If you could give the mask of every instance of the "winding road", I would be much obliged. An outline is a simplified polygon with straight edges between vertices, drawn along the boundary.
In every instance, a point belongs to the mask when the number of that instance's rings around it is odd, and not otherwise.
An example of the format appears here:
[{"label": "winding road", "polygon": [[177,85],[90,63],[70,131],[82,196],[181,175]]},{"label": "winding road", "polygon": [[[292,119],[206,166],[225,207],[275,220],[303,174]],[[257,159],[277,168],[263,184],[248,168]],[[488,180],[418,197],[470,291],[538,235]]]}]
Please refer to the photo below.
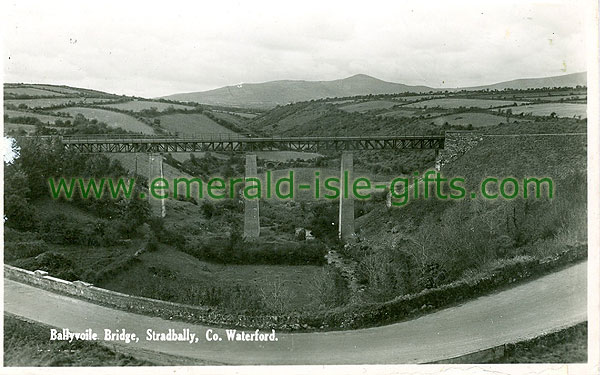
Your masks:
[{"label": "winding road", "polygon": [[[159,353],[185,358],[191,363],[256,364],[390,364],[425,363],[451,358],[508,343],[530,338],[581,322],[586,320],[587,262],[582,262],[559,271],[509,289],[485,296],[408,321],[380,327],[348,331],[305,333],[277,333],[278,342],[228,342],[224,329],[167,320],[117,310],[39,289],[32,286],[5,279],[4,307],[6,312],[35,321],[77,332],[90,328],[102,339],[104,329],[124,329],[129,332],[135,332],[140,338],[138,343],[119,343],[127,353],[144,352]],[[146,341],[146,329],[152,329],[158,332],[167,332],[170,328],[180,331],[187,327],[200,338],[198,343]],[[208,328],[221,336],[222,341],[210,342],[205,339]]]}]

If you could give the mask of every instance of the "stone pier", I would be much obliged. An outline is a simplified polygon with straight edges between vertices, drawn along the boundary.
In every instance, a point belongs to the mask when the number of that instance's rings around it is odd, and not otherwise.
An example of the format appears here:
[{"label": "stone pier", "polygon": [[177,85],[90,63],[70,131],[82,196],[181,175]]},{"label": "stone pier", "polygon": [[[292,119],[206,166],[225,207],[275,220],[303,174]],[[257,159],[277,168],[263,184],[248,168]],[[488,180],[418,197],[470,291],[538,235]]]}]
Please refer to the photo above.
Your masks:
[{"label": "stone pier", "polygon": [[338,233],[340,239],[345,240],[349,239],[355,233],[354,218],[354,200],[352,190],[353,156],[352,152],[343,152],[341,159],[340,193],[339,216],[339,229]]},{"label": "stone pier", "polygon": [[[163,167],[163,158],[162,154],[155,154],[149,153],[149,168],[148,181],[149,187],[153,180],[157,178],[164,178]],[[150,204],[152,214],[164,218],[166,215],[166,207],[164,199],[157,199],[151,196],[150,191],[148,193],[148,197]],[[162,194],[167,191],[161,191],[161,195]]]},{"label": "stone pier", "polygon": [[[255,238],[259,237],[260,233],[259,203],[259,199],[245,199],[244,230],[244,238]],[[257,164],[256,155],[252,155],[246,155],[245,172],[245,177],[247,178],[252,177],[257,178]],[[252,186],[256,183],[249,182],[251,183],[246,183],[246,186]]]}]

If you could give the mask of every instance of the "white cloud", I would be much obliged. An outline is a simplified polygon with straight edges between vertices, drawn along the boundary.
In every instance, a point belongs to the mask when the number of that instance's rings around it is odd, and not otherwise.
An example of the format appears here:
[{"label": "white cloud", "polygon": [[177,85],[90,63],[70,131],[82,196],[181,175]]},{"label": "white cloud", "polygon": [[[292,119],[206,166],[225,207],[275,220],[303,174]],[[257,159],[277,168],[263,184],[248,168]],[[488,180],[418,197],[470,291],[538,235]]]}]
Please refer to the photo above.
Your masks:
[{"label": "white cloud", "polygon": [[281,2],[214,2],[210,5],[193,2],[76,2],[20,1],[4,8],[5,82],[45,82],[87,87],[118,93],[155,96],[178,92],[203,90],[244,82],[259,82],[278,79],[329,80],[362,73],[397,82],[449,87],[477,85],[518,78],[561,74],[564,62],[568,73],[585,70],[583,7],[572,1],[544,3],[526,2],[331,2],[298,2],[293,6],[283,6]]}]

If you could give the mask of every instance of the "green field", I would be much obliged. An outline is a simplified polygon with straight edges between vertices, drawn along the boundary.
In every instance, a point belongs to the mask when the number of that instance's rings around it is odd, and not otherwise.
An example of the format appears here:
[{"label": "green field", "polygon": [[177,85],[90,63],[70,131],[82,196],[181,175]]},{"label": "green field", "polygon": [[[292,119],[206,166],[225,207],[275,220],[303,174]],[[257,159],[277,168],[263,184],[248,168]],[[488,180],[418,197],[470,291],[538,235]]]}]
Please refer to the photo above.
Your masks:
[{"label": "green field", "polygon": [[514,103],[519,104],[524,103],[519,101],[497,100],[476,99],[454,98],[439,98],[406,105],[406,107],[415,108],[425,108],[423,107],[432,108],[437,107],[450,109],[451,108],[456,108],[463,107],[467,108],[474,107],[486,109],[514,104]]},{"label": "green field", "polygon": [[235,117],[235,115],[242,117],[246,119],[251,119],[256,117],[259,115],[252,113],[238,112],[234,111],[216,110],[212,110],[212,113],[216,115],[219,114],[228,115],[231,117]]},{"label": "green field", "polygon": [[170,132],[175,134],[186,135],[209,134],[219,135],[223,134],[228,135],[237,135],[234,132],[218,124],[203,114],[196,113],[184,114],[179,113],[177,114],[164,115],[159,117],[162,127]]},{"label": "green field", "polygon": [[[277,288],[282,288],[282,292],[286,295],[286,308],[290,311],[302,311],[306,305],[311,303],[310,281],[321,271],[323,267],[313,266],[243,265],[222,265],[201,261],[188,254],[161,246],[159,250],[149,253],[145,253],[140,256],[141,262],[122,274],[103,283],[101,287],[125,293],[154,297],[148,290],[148,286],[153,283],[145,281],[159,278],[163,275],[169,275],[161,279],[161,283],[167,283],[174,288],[179,288],[181,284],[191,288],[197,287],[199,291],[207,285],[244,285],[269,295],[275,292]],[[181,294],[176,302],[193,304],[195,301],[188,301]]]},{"label": "green field", "polygon": [[236,114],[242,117],[250,119],[253,118],[257,117],[257,115],[252,113],[236,112],[232,112],[230,113]]},{"label": "green field", "polygon": [[148,110],[152,108],[156,108],[159,113],[171,107],[175,109],[193,109],[194,107],[190,106],[175,104],[161,102],[141,100],[134,100],[122,103],[116,103],[100,105],[102,107],[112,108],[130,111],[137,112],[144,110]]},{"label": "green field", "polygon": [[22,117],[34,117],[45,123],[52,124],[57,120],[69,120],[69,118],[62,117],[35,113],[36,112],[27,112],[11,110],[4,110],[4,114],[9,116],[9,118]]},{"label": "green field", "polygon": [[532,101],[537,100],[550,101],[573,100],[585,100],[587,99],[587,95],[555,95],[551,96],[545,96],[529,97],[521,98],[525,100]]},{"label": "green field", "polygon": [[17,106],[23,104],[30,108],[46,108],[60,105],[84,103],[88,104],[95,103],[99,103],[113,100],[114,99],[102,98],[86,98],[82,97],[80,98],[51,98],[29,99],[13,99],[5,100],[4,103],[6,105],[11,104]]},{"label": "green field", "polygon": [[[468,112],[466,113],[448,115],[432,118],[431,121],[436,125],[444,125],[446,122],[450,125],[467,125],[471,124],[475,127],[483,127],[497,125],[500,123],[506,123],[507,120],[505,116],[502,116],[485,113]],[[514,122],[515,120],[514,115],[509,121]]]},{"label": "green field", "polygon": [[398,102],[383,100],[373,100],[371,101],[366,101],[348,105],[341,106],[340,109],[350,112],[365,112],[371,110],[384,109],[388,109],[400,104]]},{"label": "green field", "polygon": [[89,119],[96,119],[99,121],[104,122],[110,127],[118,127],[131,132],[147,134],[154,134],[154,129],[150,126],[128,115],[107,110],[94,108],[74,107],[69,107],[58,110],[61,112],[66,112],[74,116],[79,113]]},{"label": "green field", "polygon": [[544,103],[540,104],[534,104],[507,108],[503,108],[503,110],[511,109],[514,114],[521,114],[519,113],[531,114],[537,116],[548,116],[555,112],[557,117],[576,117],[581,116],[581,118],[587,118],[587,104],[571,103]]},{"label": "green field", "polygon": [[395,109],[385,112],[381,114],[382,116],[391,117],[412,117],[419,116],[420,111],[418,110],[401,108],[403,109]]},{"label": "green field", "polygon": [[216,117],[231,123],[239,127],[242,127],[246,125],[247,121],[247,117],[241,116],[239,117],[227,112],[217,111],[212,110],[211,113]]},{"label": "green field", "polygon": [[53,96],[55,97],[64,96],[63,94],[47,90],[30,87],[16,87],[14,88],[5,88],[4,91],[5,95],[8,94],[16,95],[39,96],[45,96],[43,97]]},{"label": "green field", "polygon": [[59,86],[51,85],[37,85],[36,83],[35,87],[38,88],[56,92],[64,94],[80,94],[81,90]]},{"label": "green field", "polygon": [[434,95],[436,94],[432,94],[430,95],[418,95],[402,96],[394,97],[393,100],[396,100],[406,102],[412,102],[421,100],[426,99],[431,99],[442,98],[445,96],[441,94]]}]

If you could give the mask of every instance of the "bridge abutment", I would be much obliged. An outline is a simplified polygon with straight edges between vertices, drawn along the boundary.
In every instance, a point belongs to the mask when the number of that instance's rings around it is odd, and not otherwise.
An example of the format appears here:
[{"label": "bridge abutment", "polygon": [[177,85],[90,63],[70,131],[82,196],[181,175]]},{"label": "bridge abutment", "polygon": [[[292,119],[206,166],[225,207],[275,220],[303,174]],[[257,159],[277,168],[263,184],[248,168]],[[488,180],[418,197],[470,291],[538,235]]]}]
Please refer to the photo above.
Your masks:
[{"label": "bridge abutment", "polygon": [[[255,238],[259,237],[260,233],[259,203],[259,199],[248,199],[244,198],[245,211],[244,216],[244,232],[243,234],[245,238]],[[258,178],[257,169],[257,164],[256,155],[252,154],[246,155],[245,172],[245,178]],[[256,182],[246,182],[245,187],[254,186]]]},{"label": "bridge abutment", "polygon": [[351,189],[351,178],[353,171],[353,154],[350,152],[343,152],[341,158],[340,194],[339,215],[339,226],[338,235],[341,240],[347,240],[355,233],[354,216],[354,201]]}]

